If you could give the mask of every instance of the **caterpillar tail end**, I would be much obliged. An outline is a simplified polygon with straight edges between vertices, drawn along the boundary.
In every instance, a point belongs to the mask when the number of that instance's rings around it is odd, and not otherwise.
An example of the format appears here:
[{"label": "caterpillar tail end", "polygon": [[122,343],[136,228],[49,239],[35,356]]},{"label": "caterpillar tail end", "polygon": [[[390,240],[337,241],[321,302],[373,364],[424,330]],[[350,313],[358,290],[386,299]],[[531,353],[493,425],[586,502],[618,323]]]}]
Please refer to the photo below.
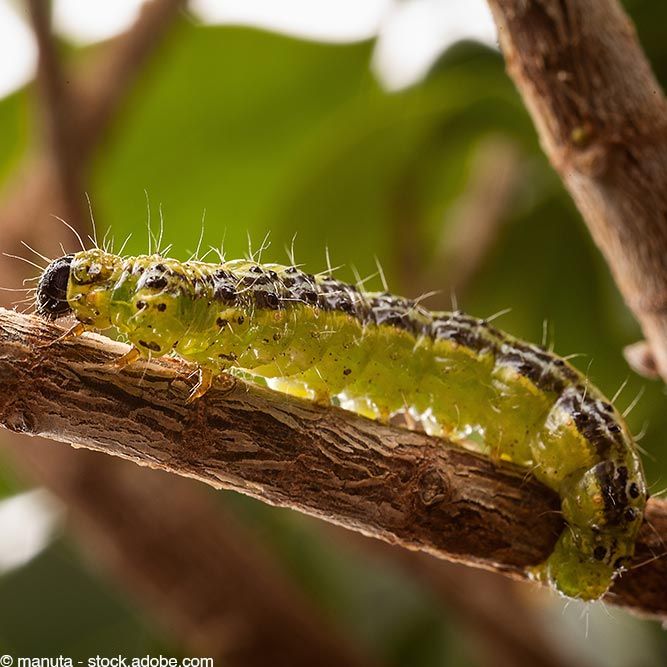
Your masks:
[{"label": "caterpillar tail end", "polygon": [[566,529],[561,535],[551,555],[546,561],[530,570],[531,578],[545,583],[565,596],[586,601],[594,601],[599,599],[607,592],[619,570],[615,569],[610,565],[594,560],[581,551],[577,546],[570,530]]}]

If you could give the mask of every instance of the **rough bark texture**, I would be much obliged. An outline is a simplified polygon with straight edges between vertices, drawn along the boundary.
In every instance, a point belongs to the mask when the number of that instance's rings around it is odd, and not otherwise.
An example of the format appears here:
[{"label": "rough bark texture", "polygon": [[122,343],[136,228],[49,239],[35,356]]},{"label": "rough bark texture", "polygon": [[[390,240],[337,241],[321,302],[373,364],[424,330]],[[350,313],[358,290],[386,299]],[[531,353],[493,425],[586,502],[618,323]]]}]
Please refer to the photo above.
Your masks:
[{"label": "rough bark texture", "polygon": [[637,40],[634,27],[616,0],[489,0],[498,28],[500,42],[508,68],[535,122],[544,150],[562,178],[606,258],[621,291],[642,326],[662,377],[667,378],[667,103]]},{"label": "rough bark texture", "polygon": [[[126,458],[141,464],[196,478],[216,487],[233,489],[273,504],[290,507],[406,547],[524,577],[527,567],[547,557],[562,527],[556,495],[517,467],[493,461],[427,436],[385,426],[335,408],[326,408],[238,381],[220,383],[195,405],[186,406],[188,366],[171,359],[136,366],[119,373],[108,362],[127,347],[95,335],[42,347],[63,330],[35,318],[4,310],[0,312],[0,423],[11,430],[44,436]],[[658,559],[628,574],[609,596],[609,600],[649,613],[667,616],[666,559]],[[658,534],[647,524],[642,532],[639,556],[663,554],[659,535],[667,535],[667,515],[661,503],[653,502],[647,514]]]}]

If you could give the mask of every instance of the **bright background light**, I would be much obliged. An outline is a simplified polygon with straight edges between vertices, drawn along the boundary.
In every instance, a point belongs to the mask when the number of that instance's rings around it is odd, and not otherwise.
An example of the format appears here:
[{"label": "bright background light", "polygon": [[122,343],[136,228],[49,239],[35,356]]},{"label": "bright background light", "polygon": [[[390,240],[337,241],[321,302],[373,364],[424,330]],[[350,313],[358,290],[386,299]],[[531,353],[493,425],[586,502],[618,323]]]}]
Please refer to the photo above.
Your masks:
[{"label": "bright background light", "polygon": [[127,29],[136,19],[144,0],[118,0],[99,2],[92,2],[88,0],[56,0],[54,3],[53,20],[56,31],[78,43],[88,43],[107,39]]},{"label": "bright background light", "polygon": [[21,87],[34,76],[37,55],[33,35],[16,8],[6,0],[0,0],[0,98]]},{"label": "bright background light", "polygon": [[189,8],[205,22],[250,25],[309,39],[326,41],[345,42],[369,39],[377,34],[383,18],[393,5],[393,0],[197,0],[192,0]]},{"label": "bright background light", "polygon": [[496,45],[496,30],[486,0],[414,0],[396,4],[386,19],[380,31],[373,64],[375,72],[386,87],[393,89],[404,87],[418,81],[426,74],[433,63],[446,48],[463,39],[473,39],[492,46]]},{"label": "bright background light", "polygon": [[[491,45],[496,43],[495,29],[485,0],[298,0],[192,0],[188,10],[195,19],[207,23],[249,25],[307,39],[334,42],[351,42],[378,37],[373,69],[380,81],[389,89],[401,88],[419,81],[442,51],[460,39],[475,39]],[[76,43],[84,44],[107,39],[127,29],[136,18],[144,0],[115,0],[111,2],[92,2],[88,0],[54,0],[54,26],[58,33]],[[24,85],[35,74],[36,48],[25,16],[21,15],[20,4],[7,0],[0,0],[0,98]]]},{"label": "bright background light", "polygon": [[23,565],[39,554],[51,541],[53,535],[62,520],[63,511],[60,505],[51,494],[43,490],[32,490],[0,501],[0,534],[3,538],[0,542],[0,574]]}]

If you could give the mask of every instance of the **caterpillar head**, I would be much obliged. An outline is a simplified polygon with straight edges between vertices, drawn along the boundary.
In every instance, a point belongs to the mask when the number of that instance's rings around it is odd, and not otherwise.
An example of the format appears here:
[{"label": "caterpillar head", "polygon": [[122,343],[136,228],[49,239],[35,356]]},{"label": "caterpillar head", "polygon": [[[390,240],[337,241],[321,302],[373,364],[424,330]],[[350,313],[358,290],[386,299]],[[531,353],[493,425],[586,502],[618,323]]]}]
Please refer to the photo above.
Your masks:
[{"label": "caterpillar head", "polygon": [[49,264],[40,278],[36,292],[36,310],[37,314],[47,319],[54,320],[71,313],[71,308],[67,298],[67,290],[69,281],[71,264],[75,255],[66,255],[53,261]]},{"label": "caterpillar head", "polygon": [[554,551],[544,566],[547,580],[564,594],[585,599],[596,599],[604,594],[613,578],[629,564],[634,552],[634,543],[641,524],[641,520],[646,500],[646,491],[640,469],[640,463],[629,450],[624,462],[603,461],[583,472],[574,473],[561,487],[563,513],[567,525]]},{"label": "caterpillar head", "polygon": [[[618,570],[606,562],[596,560],[592,555],[596,536],[576,528],[566,527],[549,558],[533,572],[536,578],[544,581],[566,596],[586,600],[597,600],[606,593]],[[632,550],[632,542],[624,548]]]}]

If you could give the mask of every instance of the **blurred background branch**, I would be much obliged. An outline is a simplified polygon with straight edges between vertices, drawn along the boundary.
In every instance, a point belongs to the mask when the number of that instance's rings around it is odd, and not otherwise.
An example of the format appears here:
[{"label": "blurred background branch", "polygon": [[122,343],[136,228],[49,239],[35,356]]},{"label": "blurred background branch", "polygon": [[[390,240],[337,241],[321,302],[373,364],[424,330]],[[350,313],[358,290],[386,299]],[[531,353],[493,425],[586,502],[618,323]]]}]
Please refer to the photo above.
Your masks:
[{"label": "blurred background branch", "polygon": [[94,568],[105,568],[127,592],[192,653],[214,657],[228,665],[266,666],[267,661],[278,666],[323,664],[329,666],[349,665],[358,667],[374,665],[370,659],[365,659],[292,583],[264,547],[208,494],[192,481],[133,466],[120,460],[102,460],[96,453],[56,448],[41,440],[14,451],[24,469],[56,493],[70,508],[69,524]]},{"label": "blurred background branch", "polygon": [[83,194],[94,156],[121,109],[143,67],[161,43],[174,18],[185,5],[185,0],[152,0],[146,4],[135,24],[124,34],[117,37],[79,71],[63,72],[49,28],[48,3],[37,0],[30,0],[29,6],[39,49],[38,72],[43,101],[39,106],[40,115],[46,120],[43,133],[44,145],[36,144],[23,165],[16,168],[17,175],[5,187],[0,206],[0,226],[3,231],[5,247],[13,251],[20,248],[21,241],[30,244],[34,241],[26,231],[25,221],[42,220],[56,212],[76,228],[83,230],[87,225]]},{"label": "blurred background branch", "polygon": [[66,86],[56,45],[51,33],[51,4],[40,0],[28,0],[27,4],[38,48],[37,78],[44,103],[41,108],[42,120],[40,124],[44,129],[46,135],[43,141],[48,147],[46,157],[51,159],[52,163],[51,169],[56,186],[62,195],[64,217],[72,221],[70,224],[81,224],[84,219],[81,203],[81,193],[84,189],[81,170],[83,166],[79,159],[79,147],[74,134],[77,107],[73,106],[70,99],[70,91]]}]

